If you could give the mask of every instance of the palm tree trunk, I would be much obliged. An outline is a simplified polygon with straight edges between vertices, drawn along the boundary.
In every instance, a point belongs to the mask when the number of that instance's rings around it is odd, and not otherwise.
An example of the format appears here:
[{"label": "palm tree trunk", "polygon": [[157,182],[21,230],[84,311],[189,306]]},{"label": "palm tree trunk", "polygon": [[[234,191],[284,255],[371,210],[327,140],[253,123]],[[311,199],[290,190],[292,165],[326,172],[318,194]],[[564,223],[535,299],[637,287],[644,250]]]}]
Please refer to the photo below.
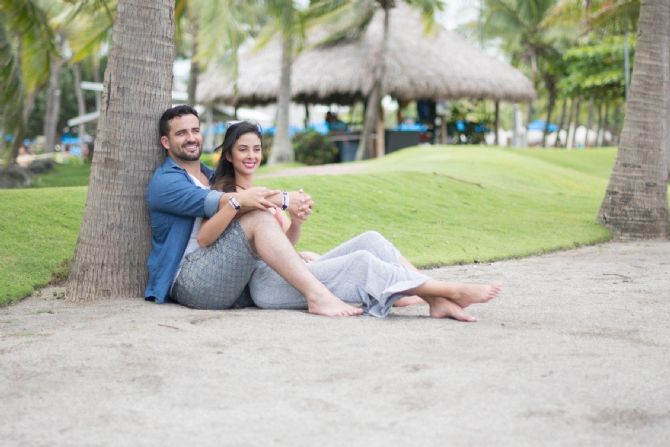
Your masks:
[{"label": "palm tree trunk", "polygon": [[15,137],[10,146],[9,151],[5,158],[5,167],[6,169],[16,164],[16,159],[18,155],[20,147],[23,145],[23,141],[26,135],[26,127],[30,116],[34,107],[37,94],[37,88],[27,95],[23,102],[22,108],[18,123],[15,129]]},{"label": "palm tree trunk", "polygon": [[174,59],[174,0],[119,0],[110,53],[104,81],[104,89],[87,200],[68,284],[68,300],[84,301],[121,297],[141,296],[147,279],[146,261],[150,250],[151,235],[145,197],[147,184],[156,167],[164,160],[165,152],[158,144],[159,138],[157,124],[160,115],[171,104],[172,66]]},{"label": "palm tree trunk", "polygon": [[[282,33],[282,56],[279,94],[278,99],[276,125],[276,132],[270,157],[267,163],[272,164],[284,162],[294,162],[294,154],[289,133],[290,103],[292,94],[291,89],[291,78],[293,47],[293,39],[291,35],[287,30]],[[291,8],[285,8],[286,12],[284,14],[285,26],[290,27],[293,12]]]},{"label": "palm tree trunk", "polygon": [[579,119],[581,107],[581,97],[577,97],[575,101],[574,108],[574,116],[572,124],[572,133],[569,139],[568,144],[568,149],[576,147],[576,136],[579,125]]},{"label": "palm tree trunk", "polygon": [[391,5],[384,4],[384,25],[382,39],[376,60],[374,71],[374,77],[372,87],[367,97],[367,103],[365,111],[365,116],[364,125],[356,155],[356,160],[362,160],[368,151],[371,135],[377,124],[377,116],[380,107],[382,96],[382,89],[386,68],[386,57],[388,46],[390,11]]},{"label": "palm tree trunk", "polygon": [[[81,70],[79,64],[73,64],[72,69],[75,95],[77,103],[79,116],[86,114],[83,92],[81,88]],[[86,154],[87,145],[85,141],[86,132],[85,123],[78,124],[78,134],[80,139],[81,157],[85,156]]]},{"label": "palm tree trunk", "polygon": [[[499,146],[500,144],[499,138],[500,126],[500,103],[497,99],[494,104],[494,145]],[[445,128],[446,130],[446,125]]]},{"label": "palm tree trunk", "polygon": [[541,147],[546,147],[546,140],[551,119],[552,113],[555,103],[556,98],[556,94],[555,89],[549,89],[549,95],[544,129],[543,130]]},{"label": "palm tree trunk", "polygon": [[190,28],[190,32],[192,36],[191,55],[191,62],[189,74],[187,90],[188,98],[188,104],[192,105],[196,105],[196,94],[198,79],[200,72],[200,68],[196,58],[198,45],[198,28],[194,18],[192,20]]},{"label": "palm tree trunk", "polygon": [[[602,139],[604,145],[605,141],[606,135],[609,130],[609,123],[608,119],[610,110],[610,104],[607,100],[605,103],[605,109],[603,115],[603,122]],[[610,137],[609,143],[611,143],[612,139]],[[610,135],[611,137],[611,133],[610,131]]]},{"label": "palm tree trunk", "polygon": [[624,238],[667,238],[670,234],[668,215],[667,184],[668,171],[665,154],[665,126],[658,126],[658,116],[667,118],[670,111],[670,22],[670,4],[665,0],[641,1],[638,42],[629,97],[616,160],[598,216],[600,220],[618,236]]},{"label": "palm tree trunk", "polygon": [[[93,73],[93,79],[95,83],[99,83],[101,81],[100,76],[100,67],[101,69],[99,62],[94,62]],[[96,91],[94,93],[96,111],[100,111],[101,109],[101,96],[100,92]]]},{"label": "palm tree trunk", "polygon": [[598,147],[602,145],[601,138],[602,126],[603,120],[602,122],[603,110],[603,101],[602,99],[598,101],[597,110],[596,136],[595,142],[595,146]]},{"label": "palm tree trunk", "polygon": [[565,122],[567,107],[567,101],[568,101],[567,97],[564,97],[562,101],[560,120],[558,124],[558,129],[554,147],[560,147],[561,143],[560,138],[561,130],[563,129]]},{"label": "palm tree trunk", "polygon": [[586,130],[585,142],[585,146],[586,148],[590,147],[589,136],[593,122],[593,118],[594,100],[593,96],[589,98],[588,110],[588,114]]},{"label": "palm tree trunk", "polygon": [[59,54],[55,54],[51,59],[49,80],[47,94],[47,100],[45,110],[44,123],[45,151],[50,152],[54,151],[54,147],[57,139],[57,127],[59,118],[60,110],[61,91],[60,86],[60,74],[63,63],[63,61]]}]

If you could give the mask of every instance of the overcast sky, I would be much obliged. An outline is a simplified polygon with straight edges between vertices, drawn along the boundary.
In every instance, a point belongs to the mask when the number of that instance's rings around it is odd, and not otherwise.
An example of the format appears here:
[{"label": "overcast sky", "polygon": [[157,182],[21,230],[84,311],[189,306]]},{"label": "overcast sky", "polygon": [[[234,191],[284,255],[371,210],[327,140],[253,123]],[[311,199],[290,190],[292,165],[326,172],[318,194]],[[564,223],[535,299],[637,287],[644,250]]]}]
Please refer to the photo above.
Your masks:
[{"label": "overcast sky", "polygon": [[470,21],[477,20],[480,6],[480,0],[445,0],[446,6],[438,19],[446,28],[451,30],[455,28],[459,25]]}]

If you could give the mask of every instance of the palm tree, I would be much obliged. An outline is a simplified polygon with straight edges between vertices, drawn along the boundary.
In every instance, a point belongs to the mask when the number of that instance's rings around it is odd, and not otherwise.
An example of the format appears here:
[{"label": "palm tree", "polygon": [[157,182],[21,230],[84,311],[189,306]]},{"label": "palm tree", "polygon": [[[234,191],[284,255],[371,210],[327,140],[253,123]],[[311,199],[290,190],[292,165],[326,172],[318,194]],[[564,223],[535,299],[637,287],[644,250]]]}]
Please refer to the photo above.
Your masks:
[{"label": "palm tree", "polygon": [[[316,44],[335,44],[339,41],[354,38],[363,33],[371,22],[374,15],[380,8],[383,12],[384,18],[383,32],[377,52],[372,62],[373,81],[370,90],[366,95],[366,101],[364,125],[356,156],[357,161],[363,159],[368,151],[368,145],[378,120],[383,94],[383,85],[386,72],[385,62],[388,50],[390,12],[396,5],[396,0],[329,0],[331,1],[313,2],[314,6],[320,2],[322,10],[317,21],[321,23],[329,22],[334,30],[322,41]],[[444,5],[443,0],[401,0],[420,11],[426,33],[430,32],[434,24],[435,13],[443,9]]]},{"label": "palm tree", "polygon": [[68,297],[73,300],[91,300],[114,297],[140,296],[146,281],[146,260],[149,252],[151,239],[148,215],[144,200],[147,183],[154,170],[164,159],[164,153],[157,143],[159,139],[157,125],[160,114],[171,104],[172,66],[174,59],[174,0],[119,0],[112,41],[104,82],[103,102],[99,119],[87,201],[69,280]]},{"label": "palm tree", "polygon": [[[501,38],[503,43],[502,48],[507,54],[511,56],[513,65],[517,66],[523,64],[529,68],[532,80],[537,90],[541,81],[548,94],[548,100],[543,139],[544,145],[552,112],[558,93],[558,81],[562,75],[563,69],[561,62],[561,44],[562,36],[567,35],[566,30],[558,28],[552,20],[556,0],[485,0],[485,23],[484,30],[487,38]],[[528,120],[532,119],[532,103],[529,103]]]},{"label": "palm tree", "polygon": [[289,109],[292,95],[291,82],[291,72],[292,64],[300,38],[304,36],[303,17],[301,12],[293,0],[265,0],[264,5],[267,12],[273,19],[265,33],[270,34],[274,30],[278,31],[281,37],[281,69],[277,107],[276,132],[274,138],[272,150],[268,163],[293,162],[294,154],[289,133]]},{"label": "palm tree", "polygon": [[0,0],[0,111],[3,134],[13,136],[9,149],[5,152],[7,165],[13,164],[25,134],[25,127],[37,90],[45,83],[48,78],[51,57],[54,52],[53,34],[49,26],[47,17],[37,0],[27,0],[19,2],[11,0]]},{"label": "palm tree", "polygon": [[668,177],[667,141],[670,134],[670,48],[670,4],[665,0],[646,0],[641,3],[638,40],[630,93],[617,157],[599,213],[599,219],[619,236],[625,238],[665,238],[669,236],[667,185]]}]

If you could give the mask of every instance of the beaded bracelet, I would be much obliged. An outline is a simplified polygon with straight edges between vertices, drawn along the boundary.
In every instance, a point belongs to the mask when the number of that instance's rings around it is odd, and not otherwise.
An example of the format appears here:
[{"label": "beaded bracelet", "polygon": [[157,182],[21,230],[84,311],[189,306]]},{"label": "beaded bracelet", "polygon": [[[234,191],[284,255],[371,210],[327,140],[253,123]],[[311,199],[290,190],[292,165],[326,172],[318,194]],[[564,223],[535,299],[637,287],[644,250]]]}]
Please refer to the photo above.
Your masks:
[{"label": "beaded bracelet", "polygon": [[289,206],[289,196],[288,192],[284,191],[281,192],[282,198],[282,202],[281,209],[283,210],[287,210]]}]

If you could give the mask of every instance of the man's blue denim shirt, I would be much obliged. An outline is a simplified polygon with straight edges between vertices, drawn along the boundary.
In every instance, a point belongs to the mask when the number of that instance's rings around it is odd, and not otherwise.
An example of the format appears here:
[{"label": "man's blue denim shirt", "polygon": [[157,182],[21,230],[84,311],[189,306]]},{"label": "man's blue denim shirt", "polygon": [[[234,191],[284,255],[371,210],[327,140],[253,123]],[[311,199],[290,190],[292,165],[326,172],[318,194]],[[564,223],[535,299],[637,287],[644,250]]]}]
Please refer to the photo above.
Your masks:
[{"label": "man's blue denim shirt", "polygon": [[[202,189],[196,185],[186,171],[168,156],[165,161],[155,172],[148,186],[147,199],[150,215],[152,238],[152,249],[147,262],[149,278],[144,294],[146,300],[154,300],[158,303],[163,303],[167,300],[172,283],[189,240],[196,217],[210,217],[216,213],[222,193],[218,191]],[[214,171],[201,163],[201,170],[209,179]]]}]

